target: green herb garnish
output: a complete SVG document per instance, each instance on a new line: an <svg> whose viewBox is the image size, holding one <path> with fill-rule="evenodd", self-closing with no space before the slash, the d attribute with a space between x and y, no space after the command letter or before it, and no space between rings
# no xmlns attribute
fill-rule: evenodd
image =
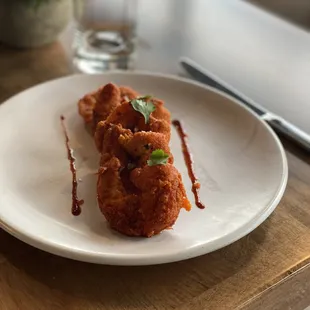
<svg viewBox="0 0 310 310"><path fill-rule="evenodd" d="M36 10L42 5L45 3L47 3L51 0L19 0L19 1L24 3L26 5L30 7L35 9Z"/></svg>
<svg viewBox="0 0 310 310"><path fill-rule="evenodd" d="M147 124L149 121L150 114L156 109L155 105L151 102L148 102L148 100L152 97L148 95L146 96L141 97L131 100L130 102L133 108L133 109L137 111L143 115L145 120L145 124Z"/></svg>
<svg viewBox="0 0 310 310"><path fill-rule="evenodd" d="M169 157L170 156L161 149L155 149L151 154L150 158L147 162L148 165L151 166L159 165L163 165L167 164L167 162Z"/></svg>

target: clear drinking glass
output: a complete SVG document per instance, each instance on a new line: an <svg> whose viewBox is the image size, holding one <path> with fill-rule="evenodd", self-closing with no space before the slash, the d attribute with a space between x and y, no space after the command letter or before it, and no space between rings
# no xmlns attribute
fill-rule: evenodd
<svg viewBox="0 0 310 310"><path fill-rule="evenodd" d="M136 18L137 0L74 0L74 16L76 24L76 30L73 47L74 49L74 64L82 71L86 73L99 73L108 69L128 69L132 67L133 63L136 29Z"/></svg>

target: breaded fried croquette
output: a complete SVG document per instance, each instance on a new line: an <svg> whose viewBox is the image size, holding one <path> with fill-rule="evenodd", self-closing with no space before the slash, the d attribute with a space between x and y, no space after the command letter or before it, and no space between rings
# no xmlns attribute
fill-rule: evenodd
<svg viewBox="0 0 310 310"><path fill-rule="evenodd" d="M163 230L171 228L177 219L181 208L191 210L182 181L181 175L173 165L173 157L170 151L169 145L171 128L170 123L170 114L162 101L148 96L142 97L136 92L130 88L109 83L95 92L85 96L79 101L79 111L85 122L92 124L96 146L101 155L100 164L98 171L97 193L99 208L112 228L125 235L150 237L159 233Z"/></svg>

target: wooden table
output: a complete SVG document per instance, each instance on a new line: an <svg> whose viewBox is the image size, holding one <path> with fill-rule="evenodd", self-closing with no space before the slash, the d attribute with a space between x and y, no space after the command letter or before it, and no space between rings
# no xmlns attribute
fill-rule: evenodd
<svg viewBox="0 0 310 310"><path fill-rule="evenodd" d="M310 304L310 285L308 280L310 276L310 164L309 156L286 141L283 141L288 159L290 174L286 192L276 211L261 225L247 236L231 245L208 255L177 263L145 267L116 267L95 265L73 261L49 254L29 246L0 230L0 310L66 309L70 310L125 309L178 309L182 310L215 309L302 309ZM202 6L206 9L210 9L210 1L183 1L184 7L180 9L179 0L170 1L162 0L158 6L161 16L161 22L149 12L153 0L143 0L141 5L138 56L139 61L138 68L174 73L180 72L176 59L186 51L190 57L197 53L189 48L195 38L184 34L179 26L184 21L185 11L195 10L192 5ZM36 50L21 51L0 46L0 102L18 92L40 82L72 73L69 45L73 31L69 27L62 37L62 41ZM205 46L208 56L208 62L214 62L213 68L222 66L216 61L224 59L227 66L233 65L234 57L230 58L224 45L222 54L212 54L206 41ZM243 12L245 4L231 1L231 14ZM217 3L217 19L226 15L228 8L222 11ZM174 25L169 24L170 12L174 12ZM173 45L169 40L172 34L175 39ZM168 23L170 27L169 31L163 32ZM310 60L310 51L304 52ZM257 11L256 15L262 20L261 14ZM283 34L288 29L284 25ZM197 16L198 28L201 27ZM233 55L237 55L235 46ZM244 67L248 59L244 58ZM274 31L270 25L269 32ZM287 62L291 60L287 54Z"/></svg>

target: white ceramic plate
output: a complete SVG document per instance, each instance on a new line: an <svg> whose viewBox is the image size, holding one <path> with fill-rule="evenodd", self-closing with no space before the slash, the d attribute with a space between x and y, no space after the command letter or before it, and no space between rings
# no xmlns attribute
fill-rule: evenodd
<svg viewBox="0 0 310 310"><path fill-rule="evenodd" d="M284 192L288 173L286 157L280 142L268 126L248 110L230 98L194 82L174 77L142 73L114 73L100 75L83 75L71 76L45 83L16 95L0 107L0 222L2 227L16 237L38 248L58 255L89 262L120 265L140 265L164 263L181 260L211 252L233 242L249 233L267 218L276 207ZM110 81L118 84L131 86L143 94L151 94L166 101L166 105L174 118L182 120L188 133L197 173L201 183L201 197L207 208L202 210L195 207L190 183L182 156L179 138L173 129L171 146L176 166L180 171L193 207L191 213L182 210L173 230L169 230L149 239L126 237L110 230L96 203L96 170L98 166L98 158L92 138L86 131L77 110L77 100L83 95ZM77 161L78 177L83 180L79 184L79 196L85 199L82 214L77 217L71 216L71 178L60 120L60 114L64 114Z"/></svg>

